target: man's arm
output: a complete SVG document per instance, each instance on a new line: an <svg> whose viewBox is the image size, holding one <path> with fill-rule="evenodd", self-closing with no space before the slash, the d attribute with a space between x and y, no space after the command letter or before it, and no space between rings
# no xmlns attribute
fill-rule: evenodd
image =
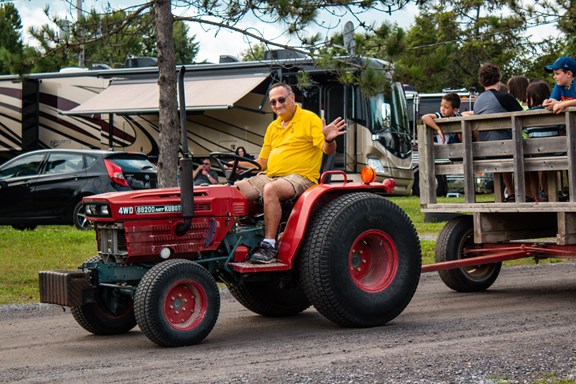
<svg viewBox="0 0 576 384"><path fill-rule="evenodd" d="M193 180L195 180L202 169L202 165L200 165L194 170L193 175Z"/></svg>
<svg viewBox="0 0 576 384"><path fill-rule="evenodd" d="M335 141L337 137L346 134L346 124L345 120L338 116L334 121L327 125L325 119L322 119L322 130L324 137L324 144L323 142L322 150L325 154L330 155L334 153L336 149L336 143Z"/></svg>
<svg viewBox="0 0 576 384"><path fill-rule="evenodd" d="M207 177L210 183L213 184L218 184L218 177L216 172L212 170L208 171L207 172Z"/></svg>

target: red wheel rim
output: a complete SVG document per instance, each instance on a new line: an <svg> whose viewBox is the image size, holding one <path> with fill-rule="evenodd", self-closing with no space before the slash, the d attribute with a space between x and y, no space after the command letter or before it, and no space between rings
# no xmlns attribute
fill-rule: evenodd
<svg viewBox="0 0 576 384"><path fill-rule="evenodd" d="M359 235L355 241L349 253L349 269L354 282L362 291L373 293L385 290L393 281L398 269L398 251L394 242L388 235L383 232L376 230L369 230Z"/></svg>
<svg viewBox="0 0 576 384"><path fill-rule="evenodd" d="M205 292L200 285L193 281L179 281L168 289L168 293L164 301L164 315L169 324L174 328L180 330L190 330L197 326L205 316L207 308L207 300Z"/></svg>

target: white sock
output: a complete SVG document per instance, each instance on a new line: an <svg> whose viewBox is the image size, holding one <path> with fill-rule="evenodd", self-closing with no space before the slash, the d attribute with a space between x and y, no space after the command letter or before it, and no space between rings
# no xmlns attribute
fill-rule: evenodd
<svg viewBox="0 0 576 384"><path fill-rule="evenodd" d="M271 245L273 246L271 247L275 247L276 241L275 239L264 239L263 242L265 242Z"/></svg>

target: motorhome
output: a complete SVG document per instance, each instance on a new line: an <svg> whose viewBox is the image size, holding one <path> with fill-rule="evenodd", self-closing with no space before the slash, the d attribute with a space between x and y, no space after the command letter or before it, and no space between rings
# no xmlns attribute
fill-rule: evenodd
<svg viewBox="0 0 576 384"><path fill-rule="evenodd" d="M258 156L267 125L275 118L267 102L267 93L273 82L284 81L293 87L297 102L304 108L315 112L328 121L340 116L347 120L347 134L339 138L333 168L344 170L353 181L366 164L375 169L379 179L394 178L396 182L395 194L410 194L413 181L411 166L412 147L406 100L402 85L393 80L393 69L390 64L378 59L351 57L341 58L344 70L361 78L368 72L378 72L386 78L385 85L369 95L358 82L346 83L341 80L343 71L320 67L310 58L276 55L262 61L246 62L229 61L216 64L202 64L186 65L185 87L189 145L196 159L213 152L232 151L241 145L251 154ZM39 148L95 148L144 152L153 160L158 157L159 107L158 67L142 67L35 74L23 76L0 76L0 157L4 160L19 153Z"/></svg>

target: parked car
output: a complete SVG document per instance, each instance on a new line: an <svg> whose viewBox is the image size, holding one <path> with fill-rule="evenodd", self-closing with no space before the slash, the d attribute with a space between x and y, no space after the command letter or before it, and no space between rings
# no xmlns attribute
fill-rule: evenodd
<svg viewBox="0 0 576 384"><path fill-rule="evenodd" d="M50 149L29 152L16 157L0 166L0 225L10 225L20 230L33 229L38 225L55 224L72 224L81 229L91 229L91 223L86 220L82 203L82 197L108 192L157 187L157 168L144 154L95 150L66 150Z"/></svg>

